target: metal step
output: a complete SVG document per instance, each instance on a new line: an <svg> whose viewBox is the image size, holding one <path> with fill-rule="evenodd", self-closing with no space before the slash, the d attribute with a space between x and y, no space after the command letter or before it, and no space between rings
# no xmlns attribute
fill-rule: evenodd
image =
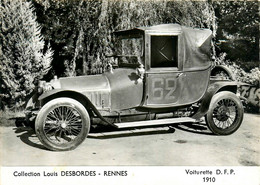
<svg viewBox="0 0 260 185"><path fill-rule="evenodd" d="M171 118L165 119L151 120L141 121L131 122L127 122L115 123L115 125L119 128L123 128L140 127L146 126L163 125L169 125L178 123L193 122L197 122L196 119L195 119L188 117L182 117L180 118Z"/></svg>
<svg viewBox="0 0 260 185"><path fill-rule="evenodd" d="M125 130L125 129L108 132L107 131L95 133L89 133L88 136L90 138L105 138L110 137L114 138L119 137L124 137L136 135L154 134L159 134L157 133L163 134L170 133L174 132L167 126L159 126L161 127L145 128L137 128L129 129Z"/></svg>

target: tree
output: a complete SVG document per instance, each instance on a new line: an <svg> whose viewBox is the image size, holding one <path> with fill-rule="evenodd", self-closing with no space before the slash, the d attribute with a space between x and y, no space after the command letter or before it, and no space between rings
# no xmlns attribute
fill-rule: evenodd
<svg viewBox="0 0 260 185"><path fill-rule="evenodd" d="M31 3L21 0L2 0L0 3L0 45L0 69L1 67L0 74L1 83L0 92L2 96L2 101L9 106L14 105L15 109L25 105L26 97L34 90L36 82L48 72L52 58L52 52L50 47L43 48L45 44L41 34L41 29L39 25L36 21L36 16L34 13L34 9ZM44 48L46 51L44 54Z"/></svg>
<svg viewBox="0 0 260 185"><path fill-rule="evenodd" d="M116 1L108 0L103 0L101 6L101 10L98 19L98 26L94 27L96 28L95 35L94 34L96 45L99 47L95 50L98 54L94 61L99 67L101 61L106 64L106 59L105 54L107 50L111 51L113 48L112 39L113 41L112 32L119 30L128 29L143 26L150 26L158 24L171 23L180 23L178 24L194 27L204 28L208 28L213 30L213 34L215 37L217 27L215 19L214 10L211 4L204 2L193 2L191 1L179 2L163 0L120 0Z"/></svg>
<svg viewBox="0 0 260 185"><path fill-rule="evenodd" d="M54 0L32 0L36 8L37 18L38 22L42 25L42 33L44 37L51 45L54 50L53 60L52 64L54 72L57 76L64 76L79 75L83 73L86 74L90 65L89 59L93 58L94 49L96 44L95 40L94 33L98 24L97 21L100 10L101 0L95 0L91 1L85 0L66 0L62 1Z"/></svg>
<svg viewBox="0 0 260 185"><path fill-rule="evenodd" d="M217 1L213 3L218 21L218 26L219 28L217 32L217 43L219 47L219 52L227 52L227 59L234 61L239 60L245 63L252 61L259 61L259 25L260 21L259 10L259 1Z"/></svg>
<svg viewBox="0 0 260 185"><path fill-rule="evenodd" d="M141 26L150 26L158 24L171 23L177 23L188 26L203 28L209 28L213 30L214 36L216 32L216 25L214 11L211 4L207 2L194 2L190 0L185 1L159 0L65 0L61 1L57 0L33 0L37 12L38 22L43 26L42 33L46 40L50 42L55 51L54 56L53 68L57 76L64 76L102 73L105 66L108 60L105 55L113 49L113 32L124 29L129 29Z"/></svg>

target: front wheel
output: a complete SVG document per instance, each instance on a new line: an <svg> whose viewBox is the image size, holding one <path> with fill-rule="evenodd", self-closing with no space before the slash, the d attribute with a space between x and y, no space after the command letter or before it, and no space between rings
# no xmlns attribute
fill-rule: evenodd
<svg viewBox="0 0 260 185"><path fill-rule="evenodd" d="M44 105L39 112L36 119L35 126L35 130L37 135L39 139L45 147L51 150L58 150L60 151L71 150L75 148L84 141L85 137L86 138L90 128L90 119L88 113L83 105L77 101L73 99L69 98L58 98L53 100L52 100Z"/></svg>
<svg viewBox="0 0 260 185"><path fill-rule="evenodd" d="M208 113L205 117L206 122L209 128L214 134L221 135L228 135L234 133L240 126L242 122L243 118L243 107L241 102L239 98L233 93L227 91L223 91L216 94L212 98Z"/></svg>

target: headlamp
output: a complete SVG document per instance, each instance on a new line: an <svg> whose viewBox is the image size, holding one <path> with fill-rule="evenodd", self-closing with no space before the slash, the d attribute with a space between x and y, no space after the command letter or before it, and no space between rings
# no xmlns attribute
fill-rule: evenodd
<svg viewBox="0 0 260 185"><path fill-rule="evenodd" d="M38 93L41 93L52 90L53 88L51 84L46 82L47 81L39 81L38 88Z"/></svg>

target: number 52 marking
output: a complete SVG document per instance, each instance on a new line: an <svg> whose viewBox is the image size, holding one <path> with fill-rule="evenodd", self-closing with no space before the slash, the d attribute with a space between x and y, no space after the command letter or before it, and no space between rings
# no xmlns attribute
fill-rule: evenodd
<svg viewBox="0 0 260 185"><path fill-rule="evenodd" d="M155 78L153 79L152 80L152 95L154 100L164 100L162 99L170 100L175 99L174 92L176 90L177 84L177 79L175 78Z"/></svg>

